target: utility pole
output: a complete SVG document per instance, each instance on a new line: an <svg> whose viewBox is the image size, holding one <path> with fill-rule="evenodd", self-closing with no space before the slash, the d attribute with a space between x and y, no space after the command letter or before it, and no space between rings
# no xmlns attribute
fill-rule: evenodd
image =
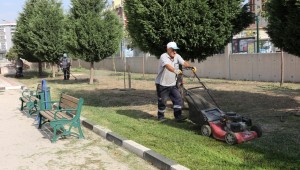
<svg viewBox="0 0 300 170"><path fill-rule="evenodd" d="M284 57L283 48L281 48L281 76L280 87L283 85L284 81Z"/></svg>
<svg viewBox="0 0 300 170"><path fill-rule="evenodd" d="M126 76L127 66L126 57L124 53L124 49L123 48L125 45L124 36L121 41L121 47L120 56L123 56L121 57L124 61L124 89L126 89ZM123 0L121 0L120 8L121 10L121 20L124 25L123 26L123 34L125 31L124 16L124 9Z"/></svg>
<svg viewBox="0 0 300 170"><path fill-rule="evenodd" d="M259 40L259 15L257 14L255 15L256 19L256 25L257 39L257 53L260 53Z"/></svg>

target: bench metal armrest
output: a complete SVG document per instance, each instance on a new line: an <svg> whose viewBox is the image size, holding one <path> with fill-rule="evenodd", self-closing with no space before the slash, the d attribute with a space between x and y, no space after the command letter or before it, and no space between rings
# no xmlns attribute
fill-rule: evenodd
<svg viewBox="0 0 300 170"><path fill-rule="evenodd" d="M33 96L34 95L35 97L35 94L36 96L35 91L27 89L22 92L22 96L25 97ZM27 92L27 96L26 94Z"/></svg>
<svg viewBox="0 0 300 170"><path fill-rule="evenodd" d="M56 114L59 112L63 112L72 111L77 111L77 109L58 109L60 110L56 110L54 114L54 119L57 120L56 118Z"/></svg>
<svg viewBox="0 0 300 170"><path fill-rule="evenodd" d="M37 98L33 95L29 96L28 97L29 101L31 102L35 102L37 100L33 98L33 97Z"/></svg>
<svg viewBox="0 0 300 170"><path fill-rule="evenodd" d="M41 103L58 103L60 101L41 101Z"/></svg>

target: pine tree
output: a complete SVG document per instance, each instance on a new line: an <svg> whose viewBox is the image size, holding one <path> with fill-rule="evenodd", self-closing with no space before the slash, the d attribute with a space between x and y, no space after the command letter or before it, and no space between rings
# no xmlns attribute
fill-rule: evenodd
<svg viewBox="0 0 300 170"><path fill-rule="evenodd" d="M289 53L296 55L300 57L300 49L299 51L300 43L300 6L300 0L270 0L266 3L267 17L268 23L267 30L272 42L275 46L280 48Z"/></svg>
<svg viewBox="0 0 300 170"><path fill-rule="evenodd" d="M24 9L19 18L17 22L17 26L16 33L13 40L18 52L27 60L33 62L51 62L52 64L57 63L63 52L65 47L64 46L63 38L64 28L64 19L63 10L61 6L61 3L56 0L28 0L25 5ZM40 63L39 71L40 75L42 67ZM55 76L54 72L52 76Z"/></svg>
<svg viewBox="0 0 300 170"><path fill-rule="evenodd" d="M26 2L22 12L20 14L18 18L17 23L16 31L13 37L13 42L15 46L17 53L23 58L31 62L41 62L41 60L35 56L34 55L34 50L31 50L36 48L32 35L33 34L32 30L33 30L31 22L31 20L34 16L34 9L36 1L37 0L28 0Z"/></svg>
<svg viewBox="0 0 300 170"><path fill-rule="evenodd" d="M180 54L186 59L192 59L205 60L206 57L220 52L228 42L230 42L232 35L241 31L251 23L253 22L254 16L249 11L247 5L243 7L241 6L242 0L218 1L220 0L180 0L182 1L174 0L129 0L125 2L125 12L128 22L128 30L133 40L134 44L137 44L142 51L149 52L159 57L165 50L165 46L168 42L173 41L177 42L180 48Z"/></svg>
<svg viewBox="0 0 300 170"><path fill-rule="evenodd" d="M9 49L8 53L6 54L5 58L11 61L11 60L15 60L18 59L18 52L17 54L16 50L14 45L13 47Z"/></svg>
<svg viewBox="0 0 300 170"><path fill-rule="evenodd" d="M122 26L117 15L112 12L108 10L104 10L105 6L105 0L71 0L72 4L72 7L70 11L66 35L67 46L70 52L84 60L91 63L90 70L90 84L93 84L94 74L94 63L102 60L110 56L118 50L122 35Z"/></svg>

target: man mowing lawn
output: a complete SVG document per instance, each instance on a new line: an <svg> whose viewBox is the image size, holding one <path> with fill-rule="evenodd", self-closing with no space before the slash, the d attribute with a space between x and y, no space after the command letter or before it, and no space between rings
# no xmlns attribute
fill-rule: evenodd
<svg viewBox="0 0 300 170"><path fill-rule="evenodd" d="M180 122L186 119L186 117L182 116L182 99L179 91L177 87L176 88L176 83L177 75L182 73L180 69L179 68L179 64L185 67L193 67L186 61L184 61L182 57L178 54L176 52L179 48L175 42L169 42L167 45L167 52L162 54L160 58L158 74L155 81L156 85L156 89L158 98L158 120L160 121L164 121L165 119L164 114L166 107L166 102L169 97L172 100L174 113L174 118L175 116L176 121ZM193 71L196 72L196 68L194 66Z"/></svg>

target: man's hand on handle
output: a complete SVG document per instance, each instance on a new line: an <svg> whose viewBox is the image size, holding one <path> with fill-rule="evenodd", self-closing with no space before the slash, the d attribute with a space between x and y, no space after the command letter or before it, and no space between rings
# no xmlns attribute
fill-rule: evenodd
<svg viewBox="0 0 300 170"><path fill-rule="evenodd" d="M174 73L177 75L183 74L181 73L183 72L179 69L175 70L174 69Z"/></svg>
<svg viewBox="0 0 300 170"><path fill-rule="evenodd" d="M192 67L193 74L194 73L196 73L197 69L196 67Z"/></svg>

